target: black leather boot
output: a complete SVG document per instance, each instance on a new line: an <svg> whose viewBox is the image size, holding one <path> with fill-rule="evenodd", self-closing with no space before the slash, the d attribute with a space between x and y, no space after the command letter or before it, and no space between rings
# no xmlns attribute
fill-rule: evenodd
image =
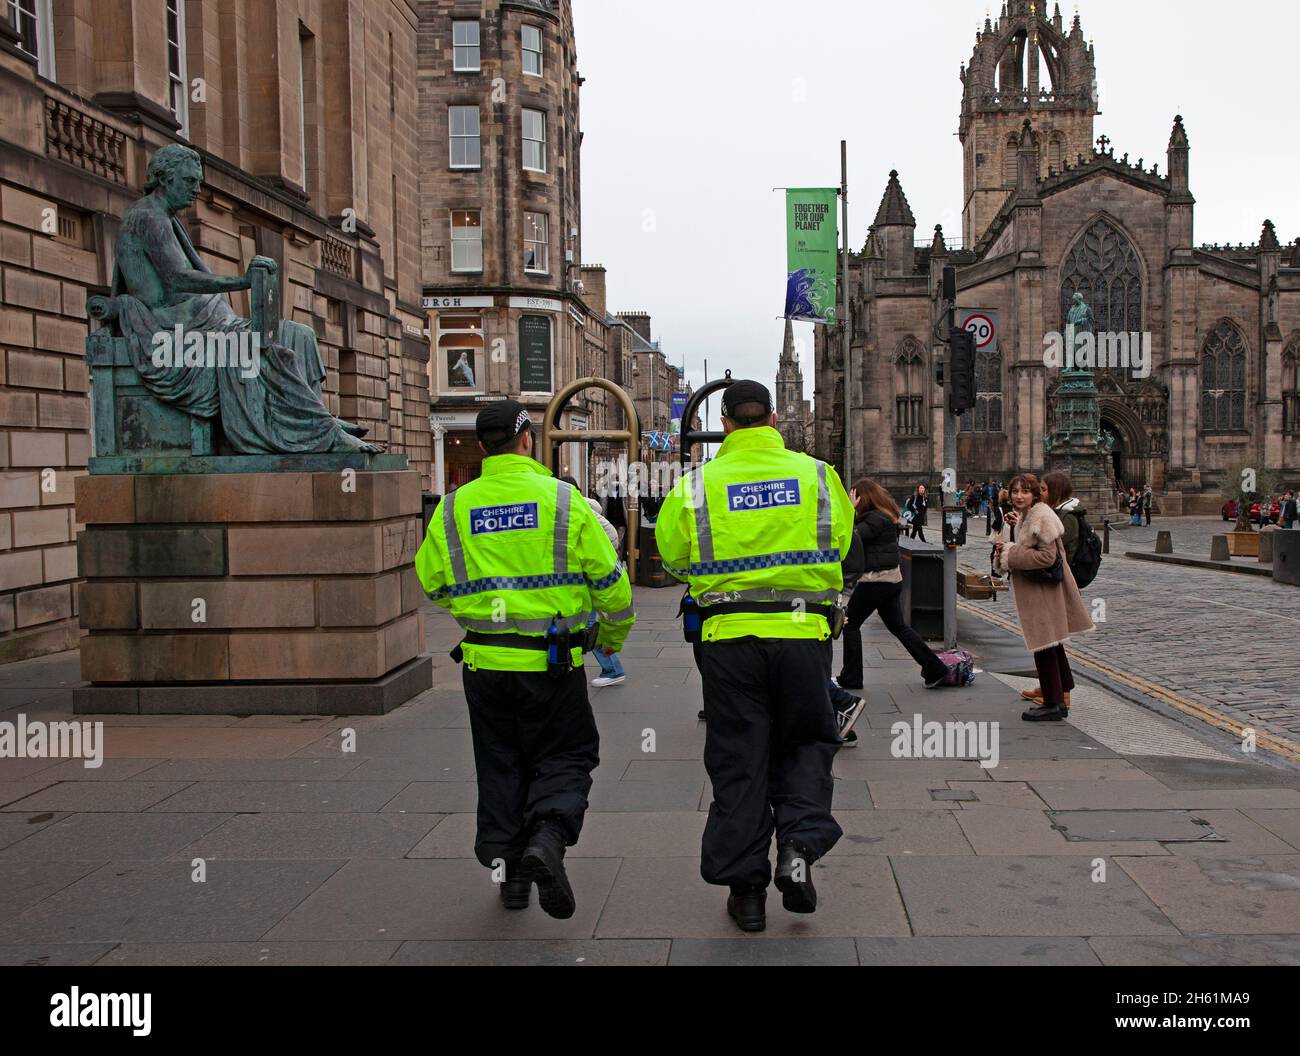
<svg viewBox="0 0 1300 1056"><path fill-rule="evenodd" d="M558 919L568 919L575 913L576 901L565 871L563 859L567 841L563 832L554 822L543 820L537 824L521 861L521 876L537 884L540 905L547 914Z"/></svg>
<svg viewBox="0 0 1300 1056"><path fill-rule="evenodd" d="M813 860L803 845L796 840L783 840L778 846L778 861L775 874L775 886L782 892L783 906L789 912L805 914L815 912L817 904L817 894L812 881L812 870Z"/></svg>
<svg viewBox="0 0 1300 1056"><path fill-rule="evenodd" d="M1035 722L1044 721L1062 721L1067 717L1068 711L1063 704L1048 704L1044 703L1030 708L1022 713L1022 720Z"/></svg>
<svg viewBox="0 0 1300 1056"><path fill-rule="evenodd" d="M518 864L507 864L506 869L506 879L499 884L499 896L503 907L509 910L520 910L528 908L530 901L532 883L528 878L522 875Z"/></svg>
<svg viewBox="0 0 1300 1056"><path fill-rule="evenodd" d="M733 886L727 902L727 912L743 932L760 932L765 930L765 910L766 892L765 888L754 886Z"/></svg>

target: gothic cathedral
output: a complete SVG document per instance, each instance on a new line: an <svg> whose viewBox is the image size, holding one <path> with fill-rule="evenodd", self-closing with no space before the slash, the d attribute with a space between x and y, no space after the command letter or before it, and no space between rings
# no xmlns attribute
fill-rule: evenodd
<svg viewBox="0 0 1300 1056"><path fill-rule="evenodd" d="M941 271L946 263L956 267L960 308L981 310L991 324L977 358L977 406L962 418L957 436L961 482L1041 470L1062 364L1051 355L1076 292L1090 308L1096 351L1093 366L1114 485L1152 485L1166 513L1216 513L1227 468L1244 464L1282 470L1289 486L1300 484L1300 239L1283 247L1268 219L1255 246L1194 245L1189 140L1181 116L1174 118L1164 167L1118 153L1106 137L1094 138L1098 106L1095 58L1076 15L1067 32L1058 7L1050 18L1031 0L1009 0L997 21L987 19L961 77L963 92L959 129L965 179L961 244L949 247L941 228L918 244L915 220L896 171L890 177L864 247L848 262L855 447L844 466L843 345L835 330L818 329L815 346L816 454L844 468L846 481L867 472L898 493L940 480L943 446L943 394L934 374Z"/></svg>

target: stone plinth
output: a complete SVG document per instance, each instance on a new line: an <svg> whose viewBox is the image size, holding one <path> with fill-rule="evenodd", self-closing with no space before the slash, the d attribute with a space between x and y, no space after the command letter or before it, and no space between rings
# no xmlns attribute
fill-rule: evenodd
<svg viewBox="0 0 1300 1056"><path fill-rule="evenodd" d="M73 692L76 712L370 714L390 711L431 684L431 663L423 654L422 592L412 564L422 536L419 475L410 471L357 471L350 468L335 472L216 473L188 475L94 475L77 478L77 519L86 526L78 541L81 626L90 632L81 642L81 676L92 685Z"/></svg>

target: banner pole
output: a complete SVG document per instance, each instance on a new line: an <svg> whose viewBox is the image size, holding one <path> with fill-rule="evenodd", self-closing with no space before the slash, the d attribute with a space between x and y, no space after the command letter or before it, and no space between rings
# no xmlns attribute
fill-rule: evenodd
<svg viewBox="0 0 1300 1056"><path fill-rule="evenodd" d="M846 487L851 487L853 480L851 462L853 456L852 435L852 379L850 319L849 315L848 238L847 145L845 140L841 140L841 201L842 221L840 323L842 331L842 344L844 367L844 482Z"/></svg>

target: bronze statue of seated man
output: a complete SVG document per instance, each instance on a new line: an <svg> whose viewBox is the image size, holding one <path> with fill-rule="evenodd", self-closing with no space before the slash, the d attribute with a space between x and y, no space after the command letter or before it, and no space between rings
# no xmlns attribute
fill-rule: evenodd
<svg viewBox="0 0 1300 1056"><path fill-rule="evenodd" d="M104 313L116 319L143 384L156 398L200 418L219 417L227 449L236 455L381 451L360 439L366 429L333 416L323 403L320 385L325 375L313 330L301 324L282 319L268 341L231 308L226 293L251 288L258 268L272 275L277 265L269 257L254 257L245 275L229 277L212 274L200 258L176 214L194 202L202 182L202 162L197 152L176 143L161 148L150 161L142 199L127 209L118 238L112 297ZM215 344L232 355L194 354Z"/></svg>

